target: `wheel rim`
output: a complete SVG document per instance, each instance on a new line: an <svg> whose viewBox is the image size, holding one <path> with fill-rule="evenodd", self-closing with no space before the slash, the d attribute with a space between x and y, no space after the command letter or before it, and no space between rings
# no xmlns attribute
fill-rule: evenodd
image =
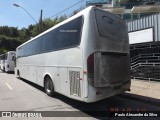
<svg viewBox="0 0 160 120"><path fill-rule="evenodd" d="M49 94L51 92L52 88L52 81L48 79L47 78L46 86L46 90Z"/></svg>

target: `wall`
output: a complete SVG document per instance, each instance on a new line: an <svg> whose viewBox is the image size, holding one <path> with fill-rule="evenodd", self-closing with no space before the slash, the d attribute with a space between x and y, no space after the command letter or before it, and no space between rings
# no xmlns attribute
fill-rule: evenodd
<svg viewBox="0 0 160 120"><path fill-rule="evenodd" d="M160 13L158 14L152 15L144 17L139 19L133 20L127 22L128 29L128 33L129 32L140 30L149 28L153 27L154 41L160 41Z"/></svg>

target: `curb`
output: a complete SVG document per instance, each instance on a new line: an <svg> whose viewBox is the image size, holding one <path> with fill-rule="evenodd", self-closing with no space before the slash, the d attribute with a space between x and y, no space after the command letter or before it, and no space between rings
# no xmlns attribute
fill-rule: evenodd
<svg viewBox="0 0 160 120"><path fill-rule="evenodd" d="M124 97L129 99L136 100L140 101L144 103L148 103L152 105L160 106L160 99L152 98L145 96L138 95L136 94L128 93L124 93L118 96L120 97Z"/></svg>

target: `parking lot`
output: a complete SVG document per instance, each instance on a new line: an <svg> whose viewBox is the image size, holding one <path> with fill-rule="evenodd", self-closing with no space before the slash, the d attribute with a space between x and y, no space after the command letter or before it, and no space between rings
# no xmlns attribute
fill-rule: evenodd
<svg viewBox="0 0 160 120"><path fill-rule="evenodd" d="M73 112L78 111L76 117L80 117L82 116L85 118L86 115L87 119L91 119L95 118L96 119L100 117L96 117L93 113L87 112L85 111L107 111L105 112L116 110L123 111L121 110L142 111L160 111L160 105L152 103L152 102L143 101L143 99L133 99L134 96L132 95L133 93L125 93L125 95L120 95L105 99L101 101L94 103L89 103L91 104L81 102L74 100L71 99L59 94L56 94L56 96L52 97L47 96L45 93L43 88L36 85L25 80L19 80L15 75L11 73L7 74L7 73L0 72L0 111L68 111L67 115L69 113L71 117ZM136 91L131 87L134 92L135 92L134 95L135 95ZM148 96L141 96L140 98L147 97ZM62 112L62 117L66 117L64 116ZM155 98L151 98L155 100L157 99ZM140 96L140 95L137 94L137 96Z"/></svg>

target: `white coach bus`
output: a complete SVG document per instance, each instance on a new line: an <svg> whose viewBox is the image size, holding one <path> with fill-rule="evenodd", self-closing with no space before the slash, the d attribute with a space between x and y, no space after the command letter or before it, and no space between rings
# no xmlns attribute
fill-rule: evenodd
<svg viewBox="0 0 160 120"><path fill-rule="evenodd" d="M130 90L129 63L129 49L128 34L127 29L125 23L121 18L103 10L99 9L95 7L88 7L82 11L39 35L23 44L16 49L16 74L21 78L23 78L41 86L44 87L46 93L50 96L54 95L55 92L62 94L70 98L86 102L93 102L118 94L122 93L125 91Z"/></svg>
<svg viewBox="0 0 160 120"><path fill-rule="evenodd" d="M15 67L15 57L16 57L15 53L16 55L15 51L10 51L6 53L1 55L1 70L5 72L13 72Z"/></svg>
<svg viewBox="0 0 160 120"><path fill-rule="evenodd" d="M16 55L15 51L10 51L4 54L4 57L5 55L4 60L3 71L8 72L13 72L15 68L15 59Z"/></svg>
<svg viewBox="0 0 160 120"><path fill-rule="evenodd" d="M0 57L0 62L1 66L0 67L3 72L5 68L5 54L2 54Z"/></svg>

